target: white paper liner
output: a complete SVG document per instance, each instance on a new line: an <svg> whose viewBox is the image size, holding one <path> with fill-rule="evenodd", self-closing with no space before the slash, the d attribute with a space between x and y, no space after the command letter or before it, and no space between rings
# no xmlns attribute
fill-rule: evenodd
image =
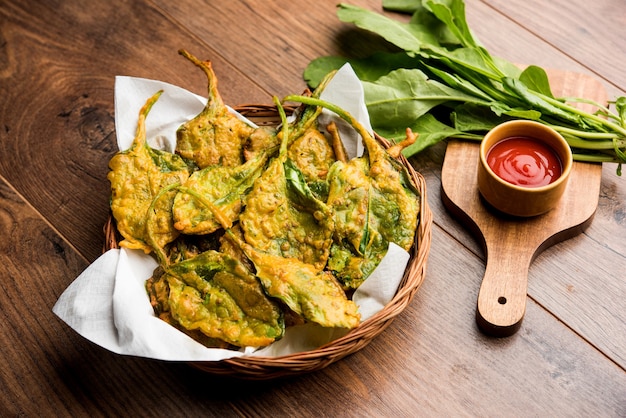
<svg viewBox="0 0 626 418"><path fill-rule="evenodd" d="M62 294L52 311L83 337L114 353L171 361L213 361L245 355L280 356L314 349L346 334L346 329L324 328L315 324L289 327L282 339L263 349L246 348L239 351L207 348L155 316L145 289L145 281L150 278L157 263L153 258L138 250L114 249L103 254L75 279ZM135 136L139 110L148 98L161 89L163 93L152 109L147 120L147 135L149 144L171 151L175 148L176 131L181 124L197 115L205 107L206 99L171 84L138 78L117 76L115 88L115 114L118 145L121 150L129 148ZM398 246L391 243L387 254L378 267L354 294L353 300L358 304L362 322L380 311L395 295L409 259L409 254ZM351 67L347 65L340 69L327 86L321 97L347 110L372 132L363 98L362 86ZM360 138L352 129L342 128L342 136L349 157L361 155L363 148ZM326 111L324 118L335 117Z"/></svg>

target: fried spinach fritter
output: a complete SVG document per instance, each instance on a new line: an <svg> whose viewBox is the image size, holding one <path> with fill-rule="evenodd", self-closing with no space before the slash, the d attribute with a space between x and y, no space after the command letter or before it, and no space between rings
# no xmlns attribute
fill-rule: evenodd
<svg viewBox="0 0 626 418"><path fill-rule="evenodd" d="M215 219L215 210L219 211L222 218L226 220L231 224L237 220L244 206L245 199L254 182L261 174L265 168L268 157L264 154L259 154L253 159L239 166L229 167L216 165L207 167L192 174L177 194L173 206L174 227L185 234L203 235L214 232L222 227L222 222ZM214 208L212 210L207 206L207 199Z"/></svg>
<svg viewBox="0 0 626 418"><path fill-rule="evenodd" d="M305 104L323 106L334 112L353 126L362 138L365 149L364 155L345 162L340 160L333 164L328 175L329 195L327 203L333 210L335 219L333 242L328 267L346 287L355 289L368 277L387 252L389 242L393 242L407 250L412 246L417 224L417 216L419 212L419 192L413 184L405 168L395 157L399 154L398 147L407 146L417 138L407 129L407 140L393 150L394 157L350 114L337 106L319 99L301 96L288 96L284 100L299 101Z"/></svg>
<svg viewBox="0 0 626 418"><path fill-rule="evenodd" d="M120 246L131 249L140 249L148 253L155 251L160 252L160 249L177 237L179 233L173 226L171 207L177 191L173 190L165 191L167 186L183 183L189 176L188 167L178 155L152 148L146 143L146 118L150 110L163 92L158 92L146 101L139 113L139 119L135 138L131 147L114 155L109 163L110 172L107 177L111 184L111 209L120 233L124 238Z"/></svg>
<svg viewBox="0 0 626 418"><path fill-rule="evenodd" d="M393 157L370 135L363 136L366 151L363 156L351 160L346 163L339 161L334 164L329 175L330 186L328 204L333 208L335 215L335 237L328 266L347 287L355 289L367 278L380 262L386 253L391 241L408 251L412 247L419 211L419 194L409 177L404 166Z"/></svg>
<svg viewBox="0 0 626 418"><path fill-rule="evenodd" d="M204 109L195 117L182 125L177 132L177 139L176 152L186 160L193 161L197 167L202 168L212 165L219 165L229 167L240 165L244 162L243 149L246 142L252 136L261 142L260 138L271 138L273 134L270 130L252 127L232 114L223 101L217 87L218 82L210 61L201 61L185 50L181 50L180 53L205 72L208 80L208 100Z"/></svg>
<svg viewBox="0 0 626 418"><path fill-rule="evenodd" d="M169 266L156 284L151 282L147 290L153 292L153 302L159 309L162 315L165 311L183 328L190 331L198 330L208 337L240 347L260 347L269 345L284 334L284 321L282 313L277 304L267 297L258 279L245 266L235 259L225 254L210 250L194 257Z"/></svg>
<svg viewBox="0 0 626 418"><path fill-rule="evenodd" d="M229 234L232 240L238 244L247 257L251 260L255 267L257 276L260 280L265 291L269 296L280 300L294 312L299 315L305 320L313 322L325 327L354 328L361 322L357 304L348 299L343 289L331 272L318 269L314 266L297 259L259 251L233 234Z"/></svg>
<svg viewBox="0 0 626 418"><path fill-rule="evenodd" d="M258 250L288 258L295 258L312 265L319 270L323 269L328 259L334 225L333 213L326 204L315 197L307 184L303 174L288 156L287 145L290 139L288 126L285 121L281 134L281 149L278 156L271 161L267 169L256 181L246 200L246 207L240 216L240 224L247 242Z"/></svg>

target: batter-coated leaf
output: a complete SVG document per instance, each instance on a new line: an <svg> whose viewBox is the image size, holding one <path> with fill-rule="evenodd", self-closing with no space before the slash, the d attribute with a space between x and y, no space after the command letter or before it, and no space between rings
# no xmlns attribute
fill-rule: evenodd
<svg viewBox="0 0 626 418"><path fill-rule="evenodd" d="M261 175L267 161L265 154L259 154L253 159L241 165L234 167L228 167L216 165L207 167L192 174L184 185L184 189L177 194L173 206L174 226L184 234L209 234L222 227L222 223L215 219L214 212L203 203L204 199L209 200L221 214L231 224L237 220L244 206L245 199L255 180ZM199 202L198 195L203 196ZM189 193L190 189L194 194Z"/></svg>
<svg viewBox="0 0 626 418"><path fill-rule="evenodd" d="M353 126L361 136L365 147L364 155L346 162L338 161L332 166L328 178L330 186L328 204L333 210L335 218L334 239L328 266L347 287L356 288L365 280L386 254L389 242L393 242L407 250L412 246L417 224L417 216L419 212L419 193L413 184L404 166L396 159L403 148L415 142L416 136L407 129L407 140L387 151L355 118L343 109L319 99L300 96L287 96L285 100L300 101L306 104L323 106L333 111Z"/></svg>
<svg viewBox="0 0 626 418"><path fill-rule="evenodd" d="M322 112L322 108L318 106L301 106L295 113L295 118L289 127L289 136L287 146L287 158L298 168L311 191L319 200L325 202L328 194L328 187L327 176L331 166L336 160L334 144L321 132L318 118ZM332 71L322 80L311 96L318 98L334 75Z"/></svg>
<svg viewBox="0 0 626 418"><path fill-rule="evenodd" d="M251 136L258 137L256 141L263 142L258 138L272 137L273 133L262 128L254 128L232 114L223 101L217 87L217 78L212 68L210 61L201 61L185 50L181 50L180 53L205 72L208 80L208 101L201 113L181 126L177 132L177 141L176 152L187 160L192 161L201 169L210 165L235 166L243 164L243 147Z"/></svg>
<svg viewBox="0 0 626 418"><path fill-rule="evenodd" d="M331 255L328 266L347 287L356 288L367 278L386 254L390 241L407 250L411 248L417 226L417 216L419 212L419 194L412 184L404 167L394 158L372 137L364 138L366 152L362 157L356 158L346 163L338 162L333 166L329 175L330 188L328 203L335 211L335 242L331 250Z"/></svg>
<svg viewBox="0 0 626 418"><path fill-rule="evenodd" d="M163 277L169 284L168 306L173 318L187 330L199 330L206 335L240 347L246 346L257 347L269 345L284 334L284 323L282 313L278 306L266 296L258 279L238 261L224 254L214 251L207 251L193 258L170 266L166 271Z"/></svg>
<svg viewBox="0 0 626 418"><path fill-rule="evenodd" d="M152 250L157 251L177 237L179 233L173 226L171 209L176 190L164 191L167 186L183 183L189 176L188 167L178 155L151 148L146 141L146 118L150 110L162 92L158 92L147 101L140 111L136 135L132 146L127 150L119 152L113 156L109 163L110 172L107 177L111 183L111 209L119 231L124 238L120 243L121 246L132 249L140 249L149 254Z"/></svg>
<svg viewBox="0 0 626 418"><path fill-rule="evenodd" d="M323 269L328 258L334 226L332 212L326 204L315 197L298 167L288 158L287 145L290 139L287 124L283 123L281 150L278 156L271 161L267 169L256 181L246 200L246 207L240 216L240 224L245 236L245 240L256 249L268 253L288 258L295 258L314 266L319 270Z"/></svg>
<svg viewBox="0 0 626 418"><path fill-rule="evenodd" d="M259 251L233 234L228 235L237 243L256 268L256 275L260 280L267 294L282 301L294 312L302 316L305 320L314 322L324 327L353 328L359 324L360 318L357 304L348 299L343 289L331 272L321 271L314 266L296 259Z"/></svg>
<svg viewBox="0 0 626 418"><path fill-rule="evenodd" d="M319 200L326 201L328 194L328 189L327 176L331 166L336 160L335 153L332 146L328 140L315 124L307 129L302 135L292 141L288 149L288 159L292 161L298 167L310 189Z"/></svg>

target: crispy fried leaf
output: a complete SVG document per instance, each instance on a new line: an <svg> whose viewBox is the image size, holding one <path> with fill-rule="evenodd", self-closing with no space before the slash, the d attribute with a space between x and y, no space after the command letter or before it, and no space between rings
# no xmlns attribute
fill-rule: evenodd
<svg viewBox="0 0 626 418"><path fill-rule="evenodd" d="M287 162L291 162L298 170L303 180L309 187L314 196L321 201L325 201L328 193L327 175L331 166L336 160L334 151L328 140L319 130L316 124L307 129L301 136L292 140L289 146Z"/></svg>
<svg viewBox="0 0 626 418"><path fill-rule="evenodd" d="M177 141L176 152L186 159L194 162L200 169L212 165L235 166L242 164L244 159L243 152L244 145L254 133L255 141L264 142L256 136L271 138L272 133L261 128L255 129L232 114L223 102L217 87L217 80L210 61L201 61L182 49L180 53L187 58L206 73L208 81L208 101L201 113L191 120L183 124L177 131Z"/></svg>
<svg viewBox="0 0 626 418"><path fill-rule="evenodd" d="M407 181L404 169L399 163L386 153L380 144L366 140L367 155L352 160L347 163L336 163L330 174L330 188L328 204L334 209L336 215L335 238L328 266L347 287L356 288L365 280L386 254L389 242L393 242L407 250L411 247L417 225L417 216L419 212L419 197L417 191Z"/></svg>
<svg viewBox="0 0 626 418"><path fill-rule="evenodd" d="M412 183L403 165L389 154L382 146L354 117L344 110L332 104L319 99L300 96L286 96L285 101L299 101L306 104L322 106L334 112L353 126L361 136L366 150L365 154L347 162L337 161L331 168L329 175L330 186L328 204L333 209L335 216L334 240L329 267L346 286L356 288L365 280L387 251L389 241L393 242L407 250L412 246L418 220L420 194ZM347 254L352 254L352 260Z"/></svg>
<svg viewBox="0 0 626 418"><path fill-rule="evenodd" d="M199 195L211 202L231 224L237 220L243 208L245 199L254 182L262 173L267 161L267 155L261 154L239 166L229 167L216 165L207 167L192 174L184 185L185 190L181 190L176 196L173 207L174 226L184 234L209 234L219 229L223 226L220 221L216 220L212 210L195 195Z"/></svg>
<svg viewBox="0 0 626 418"><path fill-rule="evenodd" d="M189 330L199 330L209 337L216 338L237 346L248 346L257 347L269 345L277 339L281 338L284 332L284 324L282 314L278 306L266 296L258 279L236 260L219 252L208 251L193 258L170 266L164 276L170 288L168 303L172 316L180 325Z"/></svg>
<svg viewBox="0 0 626 418"><path fill-rule="evenodd" d="M314 196L300 171L288 157L287 146L290 138L287 124L283 124L281 152L278 157L272 160L267 169L256 181L246 200L246 207L240 216L240 224L245 236L245 240L257 250L289 258L295 258L314 266L319 270L323 269L328 258L334 225L333 217L329 207Z"/></svg>
<svg viewBox="0 0 626 418"><path fill-rule="evenodd" d="M156 251L175 239L179 232L173 226L171 208L175 194L174 190L169 191L155 201L165 187L184 182L189 176L188 168L184 161L177 155L151 148L146 141L146 118L151 108L162 93L158 92L147 101L140 111L136 136L130 149L115 154L109 162L110 171L107 177L111 183L111 209L119 231L124 238L120 245L127 248L143 250L147 253Z"/></svg>
<svg viewBox="0 0 626 418"><path fill-rule="evenodd" d="M231 235L254 265L256 269L256 275L260 280L267 294L282 301L293 311L302 316L305 320L313 322L325 327L352 328L356 327L360 321L360 316L357 305L346 297L345 293L333 274L327 271L321 271L314 266L296 259L259 251L235 236Z"/></svg>

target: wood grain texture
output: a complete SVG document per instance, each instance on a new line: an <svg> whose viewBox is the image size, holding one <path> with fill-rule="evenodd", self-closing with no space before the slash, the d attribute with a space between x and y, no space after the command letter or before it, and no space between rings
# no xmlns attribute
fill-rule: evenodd
<svg viewBox="0 0 626 418"><path fill-rule="evenodd" d="M196 40L149 4L140 2L104 3L92 8L79 1L69 2L5 2L1 10L4 58L0 66L2 101L0 107L4 127L0 132L0 155L13 157L0 159L0 172L48 219L91 261L98 256L102 246L101 229L108 215L107 195L110 187L106 179L108 161L116 150L115 139L113 90L115 75L129 75L163 80L201 93L206 92L206 80L203 74L176 52L181 48L200 49ZM208 54L216 61L215 67L224 89L224 100L235 103L246 100L261 100L267 97L239 71L226 63L214 51ZM205 52L211 48L203 46Z"/></svg>
<svg viewBox="0 0 626 418"><path fill-rule="evenodd" d="M108 352L76 335L50 312L58 296L102 249L102 227L107 215L107 162L115 150L113 90L115 74L157 78L203 94L206 87L204 76L175 52L182 47L214 63L226 103L271 102L270 96L302 91L302 71L309 60L331 53L366 53L372 37L337 20L334 1L324 0L318 2L157 0L90 2L84 0L18 1L0 0L0 235L0 382L0 416L305 416L608 416L626 416L626 317L624 272L626 263L626 178L616 176L614 166L604 165L598 207L593 222L583 234L547 249L534 261L529 273L526 319L519 331L510 338L495 340L482 335L473 321L478 290L484 271L484 256L479 242L446 211L441 200L441 169L446 146L440 143L411 161L426 178L435 223L426 280L410 306L366 348L317 373L260 384L212 377L186 365L123 357ZM510 60L596 75L612 96L624 84L623 67L598 62L602 55L621 60L623 36L597 44L597 36L623 33L618 0L599 0L582 15L586 0L557 1L558 9L538 0L504 2L466 0L471 27L487 47ZM356 0L352 3L380 11L380 1ZM575 42L565 45L560 34L568 29ZM604 17L601 7L613 6L613 16Z"/></svg>
<svg viewBox="0 0 626 418"><path fill-rule="evenodd" d="M544 215L524 219L504 216L489 208L480 197L476 175L479 163L479 144L463 141L451 141L448 145L442 171L442 196L447 208L473 231L482 243L487 258L486 269L478 296L476 318L481 329L488 334L498 336L509 336L519 329L525 313L529 266L539 253L552 245L581 233L589 224L596 210L599 193L602 169L601 164L574 163L567 188L558 206ZM549 74L553 93L559 97L583 97L601 104L607 103L608 97L601 84L595 79L582 74L551 70ZM587 104L581 105L586 111L595 112L593 106Z"/></svg>
<svg viewBox="0 0 626 418"><path fill-rule="evenodd" d="M616 20L623 20L626 15L626 5L620 0L598 0L592 4L562 0L548 4L529 2L522 0L467 0L466 5L469 24L475 34L491 53L516 63L533 64L548 68L586 74L599 79L604 85L611 98L624 94L625 90L621 66L616 63L625 48L623 44L626 37L623 23L618 24ZM600 26L610 27L610 39L603 39L598 32L608 30ZM598 54L608 54L601 59L602 65L597 65ZM587 60L575 59L583 55L595 58ZM561 42L564 38L568 39L568 48ZM587 16L579 14L580 9L586 10ZM597 38L601 39L602 48L598 48ZM611 16L606 16L606 10L612 10ZM483 17L493 11L488 20ZM569 19L577 20L574 26ZM579 16L574 19L573 13Z"/></svg>
<svg viewBox="0 0 626 418"><path fill-rule="evenodd" d="M518 330L524 317L527 291L528 271L533 260L539 253L552 245L581 233L589 224L596 210L601 178L601 165L582 163L574 163L567 188L558 206L544 215L523 219L510 217L499 214L487 206L479 195L476 175L479 156L478 144L452 140L448 145L442 172L443 198L447 208L474 232L483 245L486 256L486 269L478 296L477 319L482 329L489 334L499 336L509 336Z"/></svg>
<svg viewBox="0 0 626 418"><path fill-rule="evenodd" d="M273 0L266 2L262 8L258 4L240 0L224 2L213 1L210 8L198 8L194 2L175 2L156 0L158 6L189 28L194 34L217 50L220 54L258 82L270 94L282 97L288 94L298 93L306 87L302 77L303 70L312 59L326 55L347 55L367 56L373 45L386 45L383 41L340 22L336 16L336 1L322 0L306 6L299 2L280 2ZM351 3L382 12L381 2L376 0L359 0ZM237 24L233 25L233 16L237 17Z"/></svg>
<svg viewBox="0 0 626 418"><path fill-rule="evenodd" d="M626 50L626 4L621 0L600 0L584 3L584 6L567 0L558 0L542 3L539 8L530 2L522 0L480 0L504 13L514 22L524 27L540 38L545 39L558 50L580 62L598 77L602 77L622 91L626 90L626 68L620 64L620 58Z"/></svg>

